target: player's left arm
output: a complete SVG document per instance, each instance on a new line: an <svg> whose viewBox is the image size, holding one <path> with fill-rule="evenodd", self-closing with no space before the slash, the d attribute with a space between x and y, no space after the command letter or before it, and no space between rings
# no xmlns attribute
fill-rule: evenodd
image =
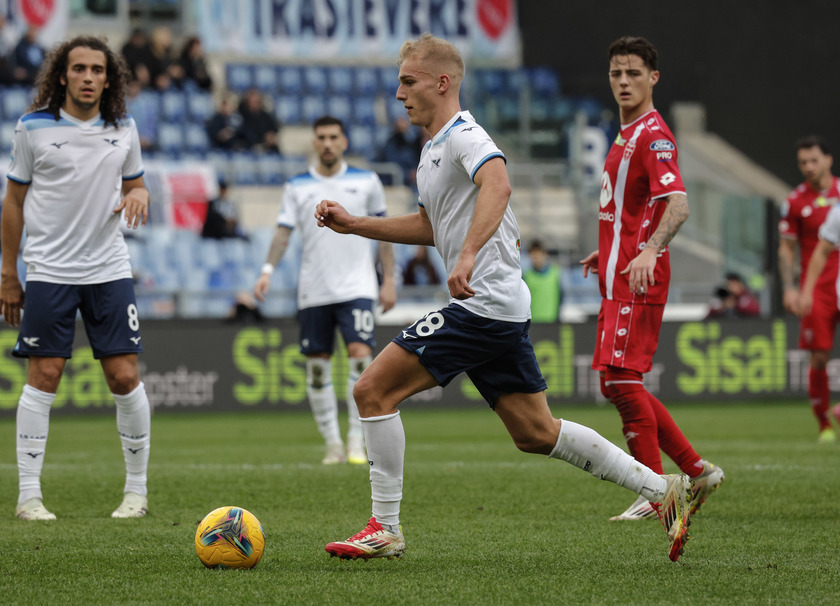
<svg viewBox="0 0 840 606"><path fill-rule="evenodd" d="M686 195L682 193L674 193L667 196L666 208L656 229L645 245L644 249L635 257L621 273L628 276L630 290L641 293L646 291L649 285L655 285L654 273L658 255L669 243L689 216L689 208Z"/></svg>
<svg viewBox="0 0 840 606"><path fill-rule="evenodd" d="M447 280L450 293L456 299L463 300L474 296L475 292L469 284L475 264L476 255L500 226L512 192L504 158L496 157L487 161L475 174L473 181L479 189L473 216L457 262Z"/></svg>
<svg viewBox="0 0 840 606"><path fill-rule="evenodd" d="M397 299L395 275L395 268L393 248L390 242L379 241L378 246L378 255L382 270L382 282L379 293L379 302L383 308L384 313L394 307Z"/></svg>
<svg viewBox="0 0 840 606"><path fill-rule="evenodd" d="M141 176L136 178L123 181L122 192L123 196L118 207L114 209L114 213L118 214L125 210L125 215L126 223L129 228L136 229L140 224L145 225L148 219L149 193L145 187L143 177Z"/></svg>

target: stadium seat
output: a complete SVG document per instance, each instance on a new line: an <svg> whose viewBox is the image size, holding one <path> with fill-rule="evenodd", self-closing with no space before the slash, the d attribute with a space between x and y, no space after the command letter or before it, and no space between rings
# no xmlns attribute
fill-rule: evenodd
<svg viewBox="0 0 840 606"><path fill-rule="evenodd" d="M203 123L212 116L215 111L212 94L202 91L194 91L187 93L187 108L190 120L204 124Z"/></svg>
<svg viewBox="0 0 840 606"><path fill-rule="evenodd" d="M28 89L17 87L5 87L2 91L2 114L4 119L15 122L26 112L33 98L32 92Z"/></svg>
<svg viewBox="0 0 840 606"><path fill-rule="evenodd" d="M0 149L5 153L10 152L14 138L16 123L15 121L3 121L0 125Z"/></svg>
<svg viewBox="0 0 840 606"><path fill-rule="evenodd" d="M376 152L376 144L372 127L355 124L349 128L349 148L351 153L363 156L366 158L373 158Z"/></svg>
<svg viewBox="0 0 840 606"><path fill-rule="evenodd" d="M329 91L332 95L350 95L354 89L354 83L355 77L353 68L342 66L327 67L327 80Z"/></svg>
<svg viewBox="0 0 840 606"><path fill-rule="evenodd" d="M399 68L395 66L379 67L379 91L388 99L395 97L397 89L399 86Z"/></svg>
<svg viewBox="0 0 840 606"><path fill-rule="evenodd" d="M187 123L185 127L185 148L188 152L195 153L206 153L209 149L209 141L206 130L203 125L195 123Z"/></svg>
<svg viewBox="0 0 840 606"><path fill-rule="evenodd" d="M379 90L379 78L376 68L370 67L360 67L355 69L355 91L356 95L371 98L375 96Z"/></svg>
<svg viewBox="0 0 840 606"><path fill-rule="evenodd" d="M537 67L529 70L529 81L533 95L546 96L554 96L560 94L560 84L559 77L556 71L549 67Z"/></svg>
<svg viewBox="0 0 840 606"><path fill-rule="evenodd" d="M185 137L182 125L178 123L162 122L158 125L158 135L157 140L159 149L168 154L177 156L185 147Z"/></svg>
<svg viewBox="0 0 840 606"><path fill-rule="evenodd" d="M281 124L294 125L303 123L303 115L301 111L301 106L300 97L293 95L279 95L274 98L274 107L275 117L279 120Z"/></svg>
<svg viewBox="0 0 840 606"><path fill-rule="evenodd" d="M353 108L349 99L346 95L334 94L327 99L326 109L326 113L344 122L345 126L353 122Z"/></svg>
<svg viewBox="0 0 840 606"><path fill-rule="evenodd" d="M254 155L246 152L240 152L232 156L232 169L234 182L238 185L256 185L260 183L257 167L257 163Z"/></svg>
<svg viewBox="0 0 840 606"><path fill-rule="evenodd" d="M241 92L254 86L254 80L252 66L245 64L238 64L235 63L226 65L226 83L228 88L237 92Z"/></svg>
<svg viewBox="0 0 840 606"><path fill-rule="evenodd" d="M372 126L376 124L375 99L370 97L358 97L353 100L353 111L356 124L366 126Z"/></svg>
<svg viewBox="0 0 840 606"><path fill-rule="evenodd" d="M306 92L310 95L325 95L328 87L326 70L322 66L309 65L302 68L303 79Z"/></svg>
<svg viewBox="0 0 840 606"><path fill-rule="evenodd" d="M322 116L326 113L326 103L323 96L317 95L306 95L301 101L301 109L302 117L305 123L311 123L318 118Z"/></svg>
<svg viewBox="0 0 840 606"><path fill-rule="evenodd" d="M172 89L165 91L160 94L160 116L164 121L175 122L182 122L185 120L187 113L186 95L181 91Z"/></svg>
<svg viewBox="0 0 840 606"><path fill-rule="evenodd" d="M259 183L266 185L279 185L286 181L283 167L283 161L281 157L276 154L262 154L257 156L257 168Z"/></svg>
<svg viewBox="0 0 840 606"><path fill-rule="evenodd" d="M297 66L287 66L278 67L279 88L278 92L284 95L301 95L304 91L303 81L300 68Z"/></svg>
<svg viewBox="0 0 840 606"><path fill-rule="evenodd" d="M274 65L264 64L259 65L255 65L253 69L254 71L253 86L264 93L273 94L278 90L279 85L277 69Z"/></svg>

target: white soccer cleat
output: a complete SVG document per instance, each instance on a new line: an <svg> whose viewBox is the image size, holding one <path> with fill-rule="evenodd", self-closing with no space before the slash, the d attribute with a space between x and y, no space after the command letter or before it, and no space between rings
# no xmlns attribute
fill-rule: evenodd
<svg viewBox="0 0 840 606"><path fill-rule="evenodd" d="M347 462L351 464L360 465L367 465L369 461L363 438L360 436L358 437L348 437L347 446Z"/></svg>
<svg viewBox="0 0 840 606"><path fill-rule="evenodd" d="M721 485L725 479L724 471L719 467L707 461L703 460L704 471L697 476L691 478L692 488L692 495L690 505L690 516L694 515L710 494L714 492Z"/></svg>
<svg viewBox="0 0 840 606"><path fill-rule="evenodd" d="M614 516L609 519L612 521L631 521L655 518L657 514L652 504L643 496L641 494L624 512L619 515Z"/></svg>
<svg viewBox="0 0 840 606"><path fill-rule="evenodd" d="M324 458L322 460L322 464L327 465L343 464L347 462L344 450L344 445L341 441L333 444L328 444Z"/></svg>
<svg viewBox="0 0 840 606"><path fill-rule="evenodd" d="M23 520L42 521L51 520L55 520L56 516L51 512L45 508L40 498L32 498L17 506L16 511L16 517Z"/></svg>
<svg viewBox="0 0 840 606"><path fill-rule="evenodd" d="M657 512L670 541L669 558L675 563L683 552L685 545L689 538L688 533L688 527L690 523L689 500L691 493L692 485L687 475L682 474L663 475L667 482L666 490L661 502L653 504Z"/></svg>
<svg viewBox="0 0 840 606"><path fill-rule="evenodd" d="M111 515L112 518L137 518L145 516L148 511L147 497L131 492L124 493L124 499L120 505Z"/></svg>
<svg viewBox="0 0 840 606"><path fill-rule="evenodd" d="M366 527L360 532L344 541L333 542L326 545L325 549L332 557L337 556L342 559L368 559L375 558L400 559L406 548L405 540L400 527L399 534L395 534L383 528L372 516Z"/></svg>

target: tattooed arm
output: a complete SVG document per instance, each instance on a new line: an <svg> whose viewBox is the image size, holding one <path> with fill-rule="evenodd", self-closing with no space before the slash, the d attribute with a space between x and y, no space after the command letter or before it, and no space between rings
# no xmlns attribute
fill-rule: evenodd
<svg viewBox="0 0 840 606"><path fill-rule="evenodd" d="M620 274L628 276L630 290L642 293L646 291L649 285L655 284L654 275L657 256L667 245L676 234L689 215L689 209L686 196L682 194L672 194L667 197L667 205L658 226L639 255L635 257Z"/></svg>

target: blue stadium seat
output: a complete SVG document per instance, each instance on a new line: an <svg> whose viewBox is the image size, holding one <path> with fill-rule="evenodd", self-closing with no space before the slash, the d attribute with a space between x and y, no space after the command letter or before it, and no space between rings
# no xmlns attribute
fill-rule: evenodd
<svg viewBox="0 0 840 606"><path fill-rule="evenodd" d="M176 90L168 90L160 93L160 116L164 121L175 122L182 122L186 119L187 109L186 96L182 91Z"/></svg>
<svg viewBox="0 0 840 606"><path fill-rule="evenodd" d="M318 118L322 116L326 113L326 103L323 96L317 95L308 95L301 100L302 116L305 123L311 123Z"/></svg>
<svg viewBox="0 0 840 606"><path fill-rule="evenodd" d="M226 83L228 88L234 91L239 92L243 91L254 86L254 79L252 66L247 64L229 63L226 68Z"/></svg>
<svg viewBox="0 0 840 606"><path fill-rule="evenodd" d="M388 98L386 101L386 108L389 122L392 123L399 118L408 118L404 104L394 98Z"/></svg>
<svg viewBox="0 0 840 606"><path fill-rule="evenodd" d="M385 98L394 98L396 91L399 86L399 68L395 66L379 67L379 91L387 97Z"/></svg>
<svg viewBox="0 0 840 606"><path fill-rule="evenodd" d="M253 84L256 88L265 93L274 94L279 88L278 74L275 66L267 64L254 65L254 73Z"/></svg>
<svg viewBox="0 0 840 606"><path fill-rule="evenodd" d="M505 92L506 80L504 70L498 69L479 69L474 71L475 79L477 86L477 95L482 96L494 96Z"/></svg>
<svg viewBox="0 0 840 606"><path fill-rule="evenodd" d="M370 126L365 126L358 124L353 124L349 130L349 146L351 153L363 156L367 158L371 158L375 156L377 150L373 130Z"/></svg>
<svg viewBox="0 0 840 606"><path fill-rule="evenodd" d="M326 107L326 113L344 122L345 127L353 122L353 108L349 98L345 95L335 94L328 97Z"/></svg>
<svg viewBox="0 0 840 606"><path fill-rule="evenodd" d="M193 121L203 123L214 113L215 109L212 94L204 91L193 91L188 93L186 99L189 118Z"/></svg>
<svg viewBox="0 0 840 606"><path fill-rule="evenodd" d="M293 125L303 123L303 115L301 111L301 104L300 97L295 95L279 95L274 98L274 107L275 117L283 124Z"/></svg>
<svg viewBox="0 0 840 606"><path fill-rule="evenodd" d="M16 125L16 121L3 121L0 125L0 149L5 153L10 152L12 147L12 143L14 139Z"/></svg>
<svg viewBox="0 0 840 606"><path fill-rule="evenodd" d="M360 67L355 69L355 92L357 96L372 97L376 95L379 89L379 78L376 68L370 67Z"/></svg>
<svg viewBox="0 0 840 606"><path fill-rule="evenodd" d="M162 122L158 125L158 134L157 141L159 149L165 153L177 155L185 148L185 137L182 125L178 123Z"/></svg>
<svg viewBox="0 0 840 606"><path fill-rule="evenodd" d="M302 68L305 90L310 95L322 95L326 93L328 87L326 70L320 66L309 65Z"/></svg>
<svg viewBox="0 0 840 606"><path fill-rule="evenodd" d="M238 185L254 185L259 184L259 175L254 155L250 153L241 152L232 156L232 162L233 180Z"/></svg>
<svg viewBox="0 0 840 606"><path fill-rule="evenodd" d="M276 154L262 154L257 156L257 168L259 183L266 185L279 185L286 181L284 174L282 158Z"/></svg>
<svg viewBox="0 0 840 606"><path fill-rule="evenodd" d="M529 75L530 86L534 95L547 96L554 96L560 94L560 84L559 77L556 71L549 67L537 67L530 70Z"/></svg>
<svg viewBox="0 0 840 606"><path fill-rule="evenodd" d="M355 73L353 68L344 66L327 67L327 80L329 91L332 95L350 95L354 89Z"/></svg>
<svg viewBox="0 0 840 606"><path fill-rule="evenodd" d="M303 79L299 66L282 66L278 68L279 78L279 92L285 95L301 95L304 91Z"/></svg>
<svg viewBox="0 0 840 606"><path fill-rule="evenodd" d="M195 123L187 123L185 127L185 149L190 152L195 153L205 153L210 149L209 140L206 130L203 125Z"/></svg>
<svg viewBox="0 0 840 606"><path fill-rule="evenodd" d="M373 98L367 97L358 97L353 100L353 106L355 122L357 124L367 126L372 126L376 124L375 101Z"/></svg>

